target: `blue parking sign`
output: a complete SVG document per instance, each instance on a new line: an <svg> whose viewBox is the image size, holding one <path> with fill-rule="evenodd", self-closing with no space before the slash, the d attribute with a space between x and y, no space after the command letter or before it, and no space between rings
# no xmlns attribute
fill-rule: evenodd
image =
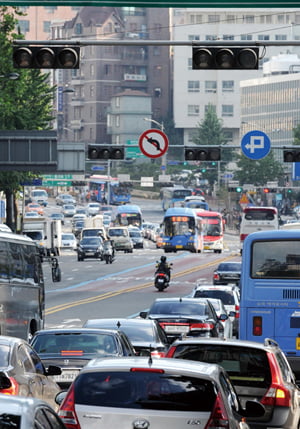
<svg viewBox="0 0 300 429"><path fill-rule="evenodd" d="M263 132L258 130L254 130L247 133L243 136L241 143L241 148L245 156L249 158L254 160L258 160L263 158L267 156L270 151L271 147L271 142L268 136Z"/></svg>

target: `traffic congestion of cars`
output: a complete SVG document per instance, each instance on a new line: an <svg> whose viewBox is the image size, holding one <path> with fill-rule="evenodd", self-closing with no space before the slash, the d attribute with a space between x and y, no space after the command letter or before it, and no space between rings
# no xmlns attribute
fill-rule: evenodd
<svg viewBox="0 0 300 429"><path fill-rule="evenodd" d="M211 271L211 283L197 282L186 296L155 298L148 308L129 318L106 317L88 318L77 328L55 328L38 330L28 342L0 336L0 407L0 428L2 418L17 425L23 412L28 427L19 425L19 429L35 427L49 429L94 429L100 426L106 429L119 426L137 429L159 428L180 428L195 425L200 428L254 429L265 428L300 429L300 390L287 360L277 343L271 339L266 339L264 344L239 340L239 321L241 261L222 261ZM77 261L84 261L88 258L104 261L104 243L111 239L118 242L114 252L144 252L150 244L152 249L160 249L162 241L161 224L143 221L143 226L115 227L112 221L112 209L101 212L101 204L91 203L82 206L63 193L54 201L62 210L50 213L49 218L64 222L61 234L61 251L66 255L77 255ZM1 393L17 397L10 402L13 412L1 414ZM32 402L17 396L34 396ZM44 381L32 382L31 378L39 376ZM120 244L122 239L129 243L129 247ZM80 230L75 230L78 222L82 223ZM115 230L120 230L123 234L115 236ZM4 358L4 351L12 351ZM44 421L39 427L37 421ZM34 392L32 385L39 389Z"/></svg>

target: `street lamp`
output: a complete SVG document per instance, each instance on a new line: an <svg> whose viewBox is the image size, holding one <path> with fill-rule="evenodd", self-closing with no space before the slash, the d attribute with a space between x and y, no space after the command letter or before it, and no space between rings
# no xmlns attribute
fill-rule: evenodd
<svg viewBox="0 0 300 429"><path fill-rule="evenodd" d="M164 132L164 126L163 122L161 123L151 118L146 118L145 116L144 121L150 122L155 124L159 127L162 132ZM161 166L162 174L165 175L166 165L167 164L166 153L161 157L162 159Z"/></svg>

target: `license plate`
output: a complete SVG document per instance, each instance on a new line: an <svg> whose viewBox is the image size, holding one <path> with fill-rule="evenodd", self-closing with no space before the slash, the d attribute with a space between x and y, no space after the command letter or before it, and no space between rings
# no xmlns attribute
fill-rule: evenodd
<svg viewBox="0 0 300 429"><path fill-rule="evenodd" d="M164 327L165 331L165 332L170 333L188 333L189 331L189 326L179 325L168 325Z"/></svg>
<svg viewBox="0 0 300 429"><path fill-rule="evenodd" d="M296 350L300 350L300 337L296 337Z"/></svg>
<svg viewBox="0 0 300 429"><path fill-rule="evenodd" d="M204 249L206 250L210 250L210 246L208 245L204 245Z"/></svg>
<svg viewBox="0 0 300 429"><path fill-rule="evenodd" d="M176 245L177 250L178 249L182 249L183 247L183 245Z"/></svg>
<svg viewBox="0 0 300 429"><path fill-rule="evenodd" d="M62 374L54 376L53 377L56 383L57 382L71 382L75 379L79 372L79 369L78 371L74 370L70 371L63 371Z"/></svg>

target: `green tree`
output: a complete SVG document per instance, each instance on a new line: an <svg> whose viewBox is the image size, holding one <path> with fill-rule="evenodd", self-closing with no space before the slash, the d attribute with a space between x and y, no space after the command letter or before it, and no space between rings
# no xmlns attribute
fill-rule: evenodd
<svg viewBox="0 0 300 429"><path fill-rule="evenodd" d="M293 130L294 141L293 144L296 145L300 145L300 124L298 124L297 127L296 126Z"/></svg>
<svg viewBox="0 0 300 429"><path fill-rule="evenodd" d="M55 87L50 86L48 82L49 78L49 73L43 73L39 70L33 69L28 70L14 69L12 58L12 42L23 37L15 31L18 26L18 18L25 15L15 7L0 6L0 88L1 92L0 113L0 130L45 130L51 128L52 112L52 104ZM20 183L25 180L34 176L33 172L27 172L8 171L4 172L0 172L0 190L5 193L7 202L6 217L7 224L14 229L16 219L13 219L13 213L17 214L13 209L16 194L21 188ZM19 77L14 80L9 79L12 75Z"/></svg>
<svg viewBox="0 0 300 429"><path fill-rule="evenodd" d="M235 179L239 180L241 185L248 184L253 184L256 186L266 186L267 181L279 181L283 178L284 174L283 166L280 162L275 159L273 150L268 155L260 160L254 160L250 159L243 155L239 155L237 165L238 169L234 175Z"/></svg>

